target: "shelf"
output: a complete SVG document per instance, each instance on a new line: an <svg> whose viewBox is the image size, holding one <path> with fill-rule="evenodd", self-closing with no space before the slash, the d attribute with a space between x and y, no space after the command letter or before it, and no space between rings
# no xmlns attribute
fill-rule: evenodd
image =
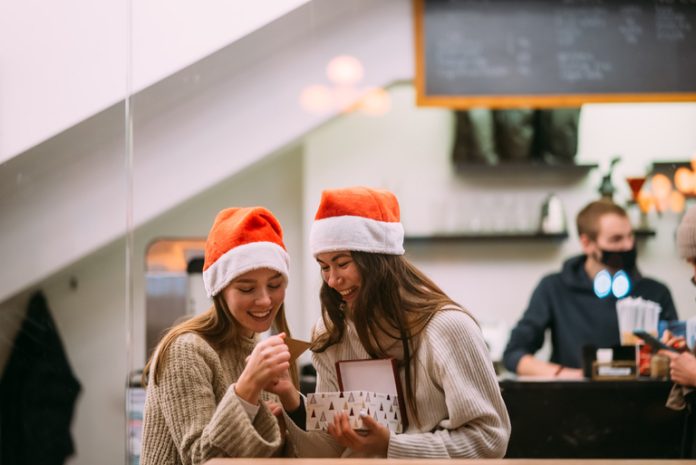
<svg viewBox="0 0 696 465"><path fill-rule="evenodd" d="M461 175L491 175L514 174L527 174L577 176L583 176L599 165L594 163L584 164L557 164L555 165L538 162L502 162L495 165L479 163L455 163L455 171Z"/></svg>
<svg viewBox="0 0 696 465"><path fill-rule="evenodd" d="M632 232L634 232L634 236L637 238L645 238L652 237L656 236L656 230L652 229L636 229Z"/></svg>
<svg viewBox="0 0 696 465"><path fill-rule="evenodd" d="M692 169L691 162L689 161L665 161L663 162L656 162L652 163L650 172L648 173L648 177L659 173L668 176L674 185L674 176L678 168L683 168ZM691 192L689 193L683 193L686 200L696 198L696 193Z"/></svg>
<svg viewBox="0 0 696 465"><path fill-rule="evenodd" d="M692 164L688 161L667 161L663 162L656 162L652 163L650 172L653 173L673 174L677 169L681 167L685 167L690 168Z"/></svg>
<svg viewBox="0 0 696 465"><path fill-rule="evenodd" d="M530 232L528 233L504 233L472 234L467 233L457 234L436 234L425 236L405 236L405 242L416 243L433 243L437 242L441 243L454 242L498 241L561 241L567 239L568 232L550 234Z"/></svg>

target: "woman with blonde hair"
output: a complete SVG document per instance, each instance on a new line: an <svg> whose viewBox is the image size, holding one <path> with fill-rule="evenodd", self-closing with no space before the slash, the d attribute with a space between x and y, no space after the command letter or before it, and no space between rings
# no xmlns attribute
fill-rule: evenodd
<svg viewBox="0 0 696 465"><path fill-rule="evenodd" d="M293 386L297 386L296 374L285 339L289 334L284 312L284 300L289 270L289 258L284 246L280 224L270 211L260 207L225 209L218 214L206 241L203 277L208 295L213 298L214 306L207 311L172 328L162 339L145 369L144 378L148 382L144 417L141 460L141 465L168 464L199 464L215 457L265 457L283 454L284 434L266 401L278 400L264 390L289 372L295 374ZM267 331L273 324L281 333L259 342L255 335ZM293 401L283 398L286 405Z"/></svg>

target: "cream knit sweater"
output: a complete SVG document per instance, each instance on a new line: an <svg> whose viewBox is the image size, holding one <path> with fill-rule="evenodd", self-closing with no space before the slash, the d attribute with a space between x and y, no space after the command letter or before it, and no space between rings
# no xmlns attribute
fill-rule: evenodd
<svg viewBox="0 0 696 465"><path fill-rule="evenodd" d="M215 457L264 457L278 454L282 446L281 436L277 421L263 403L252 421L235 393L233 383L237 380L245 365L245 359L253 349L255 341L250 339L243 341L242 349L228 350L218 353L200 337L190 332L178 337L170 347L157 386L150 380L147 391L144 417L141 460L141 465L198 464Z"/></svg>
<svg viewBox="0 0 696 465"><path fill-rule="evenodd" d="M448 458L452 457L475 458L499 458L505 455L510 433L510 421L488 353L479 328L473 319L461 309L451 309L438 312L427 325L424 331L415 369L418 382L415 394L419 411L420 427L416 423L406 401L409 426L404 434L391 434L388 450L388 458ZM318 375L316 392L339 391L335 368L335 361L371 358L361 344L354 327L349 323L343 340L322 353L314 354L313 359ZM301 431L286 415L289 436L299 457L357 456L350 448L345 450L326 433ZM320 332L325 329L321 319L315 329ZM402 369L402 384L405 388L404 374Z"/></svg>

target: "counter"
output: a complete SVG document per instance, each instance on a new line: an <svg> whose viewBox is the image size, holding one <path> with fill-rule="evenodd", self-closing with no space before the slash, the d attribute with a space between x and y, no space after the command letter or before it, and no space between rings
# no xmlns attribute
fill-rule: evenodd
<svg viewBox="0 0 696 465"><path fill-rule="evenodd" d="M506 458L660 459L675 459L681 457L682 437L686 412L670 410L664 406L672 384L668 382L647 380L625 381L534 381L504 380L499 383L512 422L512 431ZM636 460L626 461L592 461L596 465L606 464L633 464L644 463ZM280 462L245 461L234 461L238 465L287 463L288 458ZM526 465L544 463L539 460L514 460L513 464ZM317 461L294 459L292 463L300 465L319 465ZM370 461L370 465L386 465L400 462L378 460ZM673 461L647 460L646 464L677 463ZM312 382L303 392L315 392ZM209 465L222 465L230 462L214 461ZM322 464L332 465L334 460L323 460ZM347 459L341 459L340 464L351 465ZM464 462L452 460L446 463L453 465ZM582 463L570 461L560 461L564 464ZM485 461L489 465L495 465L497 461ZM418 460L408 464L418 464ZM466 461L470 465L476 461Z"/></svg>
<svg viewBox="0 0 696 465"><path fill-rule="evenodd" d="M694 461L680 460L558 460L526 459L515 460L499 459L477 460L455 459L438 460L426 459L349 459L345 458L325 459L271 458L241 458L231 459L213 459L205 463L205 465L366 465L465 465L584 465L588 464L595 465L677 465L694 464Z"/></svg>
<svg viewBox="0 0 696 465"><path fill-rule="evenodd" d="M512 432L506 458L680 458L685 411L674 411L664 407L672 383L648 380L624 381L522 381L508 380L500 382L502 394L511 418Z"/></svg>

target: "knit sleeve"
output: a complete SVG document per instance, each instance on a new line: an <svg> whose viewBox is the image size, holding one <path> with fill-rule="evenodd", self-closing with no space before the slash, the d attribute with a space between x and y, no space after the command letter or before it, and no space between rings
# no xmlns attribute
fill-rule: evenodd
<svg viewBox="0 0 696 465"><path fill-rule="evenodd" d="M471 317L462 311L441 311L433 318L426 328L422 348L424 356L419 362L426 364L425 371L442 390L445 398L447 412L436 429L430 432L391 435L388 451L388 458L448 458L452 457L475 458L500 458L505 454L510 432L510 421L488 353L479 328ZM431 407L425 403L418 406L420 411L426 411Z"/></svg>
<svg viewBox="0 0 696 465"><path fill-rule="evenodd" d="M343 453L345 448L336 442L328 433L319 431L304 431L301 425L296 425L288 415L284 413L289 439L293 444L298 457L324 458L327 457L340 457ZM334 392L339 391L335 370L332 365L331 359L326 352L313 354L313 362L317 372L317 377L316 392Z"/></svg>
<svg viewBox="0 0 696 465"><path fill-rule="evenodd" d="M204 341L195 335L184 335L176 339L169 348L158 384L151 383L149 387L160 404L166 428L173 440L183 464L200 464L213 457L264 457L273 455L281 446L280 430L275 419L268 409L262 403L253 423L242 406L234 390L234 385L230 386L217 403L213 387L223 370L216 352Z"/></svg>

